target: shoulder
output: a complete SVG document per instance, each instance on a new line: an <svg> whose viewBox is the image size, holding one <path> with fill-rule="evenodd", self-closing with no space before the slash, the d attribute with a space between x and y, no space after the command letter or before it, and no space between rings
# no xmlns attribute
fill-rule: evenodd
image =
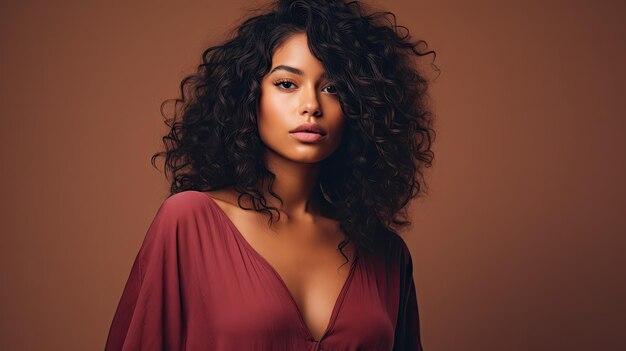
<svg viewBox="0 0 626 351"><path fill-rule="evenodd" d="M168 211L169 212L187 212L190 210L192 210L208 200L208 196L201 192L193 190L187 190L171 195L162 202L160 208Z"/></svg>
<svg viewBox="0 0 626 351"><path fill-rule="evenodd" d="M391 233L390 244L390 257L395 260L399 262L402 266L412 265L412 258L410 250L407 245L405 239L397 233Z"/></svg>
<svg viewBox="0 0 626 351"><path fill-rule="evenodd" d="M171 235L174 231L178 232L182 229L193 228L192 224L212 219L207 217L207 213L211 215L212 211L207 211L207 206L211 206L210 198L204 193L193 190L187 190L171 195L162 201L150 226L152 231L159 232L159 235Z"/></svg>
<svg viewBox="0 0 626 351"><path fill-rule="evenodd" d="M157 217L164 217L170 220L179 220L190 219L206 212L207 205L208 206L216 205L206 193L193 190L187 190L168 196L160 205L157 211Z"/></svg>
<svg viewBox="0 0 626 351"><path fill-rule="evenodd" d="M195 239L199 240L203 235L207 235L218 221L213 210L210 198L204 193L192 190L187 190L171 195L163 201L159 207L155 216L150 225L145 237L143 246L147 247L152 246L167 246L178 247L183 242L192 243Z"/></svg>
<svg viewBox="0 0 626 351"><path fill-rule="evenodd" d="M409 252L409 250L404 238L399 234L394 232L389 232L389 245L391 252L391 254L405 254Z"/></svg>

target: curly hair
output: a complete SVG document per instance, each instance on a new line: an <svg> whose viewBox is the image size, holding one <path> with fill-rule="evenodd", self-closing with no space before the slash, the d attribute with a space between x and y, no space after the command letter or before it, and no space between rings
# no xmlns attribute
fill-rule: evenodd
<svg viewBox="0 0 626 351"><path fill-rule="evenodd" d="M420 51L420 46L427 47L425 40L412 40L406 27L397 25L395 15L387 11L368 12L359 1L325 0L278 0L262 9L263 13L247 18L230 32L230 38L223 43L206 49L196 72L184 78L180 84L180 98L165 100L161 106L161 113L170 132L162 138L166 150L155 153L150 160L154 167L156 157L164 157L165 176L170 182L170 195L186 190L209 191L232 186L239 194L238 201L240 208L243 195L250 198L255 211L268 213L270 226L274 218L272 209L281 215L276 207L267 206L266 200L257 186L260 179L268 181L270 194L281 201L280 197L271 190L275 175L267 169L262 156L263 146L257 128L256 119L262 79L271 67L273 52L292 34L305 33L312 53L322 64L330 81L335 85L342 110L346 117L346 130L339 148L321 163L318 188L335 214L346 237L337 248L347 260L342 248L352 240L357 248L373 253L384 253L397 237L397 229L408 224L406 204L427 188L424 177L424 167L431 167L434 156L431 146L434 140L433 115L428 106L428 81L418 68L415 59L431 54L436 55L434 51ZM164 107L174 101L173 115L169 118Z"/></svg>

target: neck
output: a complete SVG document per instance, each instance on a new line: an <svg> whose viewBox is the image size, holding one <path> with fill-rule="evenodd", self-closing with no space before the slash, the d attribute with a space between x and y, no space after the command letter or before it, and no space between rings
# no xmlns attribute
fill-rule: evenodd
<svg viewBox="0 0 626 351"><path fill-rule="evenodd" d="M276 177L272 185L272 191L282 199L282 206L279 200L272 196L269 192L269 182L265 184L261 184L261 188L268 204L279 209L281 213L281 217L285 216L285 221L303 219L322 213L322 205L324 200L318 186L320 163L306 163L294 162L274 153L270 150L266 150L265 155L266 168L273 173Z"/></svg>

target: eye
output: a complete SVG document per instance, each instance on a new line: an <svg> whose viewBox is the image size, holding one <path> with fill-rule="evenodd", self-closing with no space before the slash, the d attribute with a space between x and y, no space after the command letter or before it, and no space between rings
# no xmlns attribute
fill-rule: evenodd
<svg viewBox="0 0 626 351"><path fill-rule="evenodd" d="M334 85L330 85L324 88L325 89L330 88L330 91L327 91L332 94L336 94L337 92L336 87Z"/></svg>
<svg viewBox="0 0 626 351"><path fill-rule="evenodd" d="M284 89L290 90L289 86L292 85L296 85L292 82L287 80L280 80L274 83L275 86L278 86Z"/></svg>
<svg viewBox="0 0 626 351"><path fill-rule="evenodd" d="M282 79L277 81L273 83L273 85L285 90L292 90L291 88L296 86L297 85L293 82L289 80ZM328 89L328 93L335 95L337 94L336 87L333 85L327 85L323 90L323 91L327 89Z"/></svg>

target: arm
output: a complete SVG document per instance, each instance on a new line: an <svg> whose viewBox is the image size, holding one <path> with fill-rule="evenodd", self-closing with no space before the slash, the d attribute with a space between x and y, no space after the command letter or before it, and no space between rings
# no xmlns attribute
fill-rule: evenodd
<svg viewBox="0 0 626 351"><path fill-rule="evenodd" d="M135 350L182 350L182 339L183 331L181 298L179 286L178 261L178 245L179 217L175 208L165 201L159 209L146 234L142 245L136 257L113 319L104 351Z"/></svg>
<svg viewBox="0 0 626 351"><path fill-rule="evenodd" d="M420 335L419 317L416 292L413 274L413 265L411 255L403 240L401 240L400 261L400 282L399 287L400 291L399 310L393 349L395 351L423 351Z"/></svg>

